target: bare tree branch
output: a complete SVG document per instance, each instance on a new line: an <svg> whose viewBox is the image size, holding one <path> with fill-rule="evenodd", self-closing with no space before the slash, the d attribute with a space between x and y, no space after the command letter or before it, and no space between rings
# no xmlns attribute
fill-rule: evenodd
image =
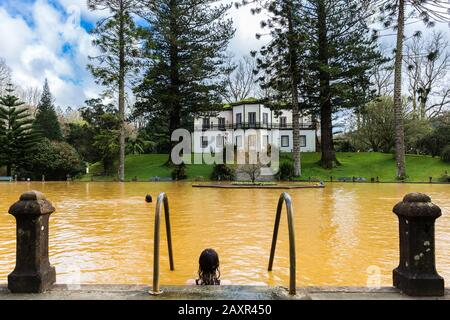
<svg viewBox="0 0 450 320"><path fill-rule="evenodd" d="M450 71L450 47L449 43L445 38L442 32L434 32L429 39L415 38L406 45L406 54L404 59L408 66L407 72L409 83L410 100L413 106L413 111L419 119L432 118L438 116L450 102L450 87L447 76Z"/></svg>
<svg viewBox="0 0 450 320"><path fill-rule="evenodd" d="M256 86L255 83L255 79L254 70L256 69L256 65L255 61L252 57L248 56L244 56L238 63L239 64L235 65L231 58L229 62L230 69L233 69L233 66L235 66L233 71L231 71L228 75L225 83L226 87L226 91L224 95L225 100L230 103L239 101L243 100L247 98L252 94L253 94Z"/></svg>

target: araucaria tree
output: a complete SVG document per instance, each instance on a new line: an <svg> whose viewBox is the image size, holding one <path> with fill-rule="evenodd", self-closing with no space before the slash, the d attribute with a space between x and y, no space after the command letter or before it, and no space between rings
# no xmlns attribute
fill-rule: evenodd
<svg viewBox="0 0 450 320"><path fill-rule="evenodd" d="M206 112L211 111L212 107L221 103L221 95L224 89L224 77L226 69L226 50L228 43L234 34L231 19L227 19L227 12L231 6L221 4L216 0L157 0L153 1L141 1L149 5L143 7L140 13L149 25L144 31L146 67L144 80L135 88L137 100L135 115L146 116L149 120L157 116L160 123L167 125L168 141L173 131L182 127L186 127L191 123L194 116Z"/></svg>
<svg viewBox="0 0 450 320"><path fill-rule="evenodd" d="M403 50L405 35L405 26L408 20L422 19L427 26L432 27L437 22L449 22L449 17L450 3L446 0L382 0L370 1L366 0L365 2L369 2L375 7L379 8L380 14L380 19L386 28L392 27L396 32L395 66L394 85L394 102L395 124L395 154L397 166L397 179L401 180L407 178L405 160L405 139L403 119L402 96L402 78L403 56Z"/></svg>
<svg viewBox="0 0 450 320"><path fill-rule="evenodd" d="M260 0L252 1L260 6L251 11L257 13L265 12L268 18L260 22L263 28L269 29L271 40L267 45L261 48L257 62L257 69L259 72L259 80L262 88L271 90L278 94L273 99L280 101L286 101L292 108L293 143L294 175L301 176L300 134L300 111L299 90L301 74L299 66L301 59L301 51L304 52L303 41L303 35L298 32L298 26L301 20L299 14L301 6L301 1L295 0L278 0L272 1ZM243 4L249 3L244 0Z"/></svg>
<svg viewBox="0 0 450 320"><path fill-rule="evenodd" d="M43 90L40 101L37 108L35 119L33 124L36 130L40 131L43 136L44 137L54 141L59 141L63 140L63 136L56 112L53 103L53 99L49 87L47 79L46 78L43 88Z"/></svg>
<svg viewBox="0 0 450 320"><path fill-rule="evenodd" d="M6 90L6 95L0 98L0 165L6 166L8 176L12 175L13 171L21 168L25 166L29 154L40 140L40 135L32 128L33 120L30 115L27 108L23 106L24 104L14 94L11 83Z"/></svg>
<svg viewBox="0 0 450 320"><path fill-rule="evenodd" d="M118 177L120 181L124 181L125 173L125 120L126 88L127 80L129 76L137 73L139 50L136 31L137 29L131 14L136 0L88 0L88 5L91 10L109 10L110 16L99 21L92 33L95 37L94 44L100 51L99 55L94 57L90 57L94 63L88 66L98 83L106 87L109 94L118 94L118 103L119 117L121 124L119 136L119 160Z"/></svg>
<svg viewBox="0 0 450 320"><path fill-rule="evenodd" d="M305 38L306 55L307 75L304 82L305 88L305 99L312 111L320 116L321 138L321 166L329 169L339 164L335 152L333 141L333 114L344 109L359 109L371 99L370 79L375 66L382 64L382 57L377 47L376 39L370 31L366 4L359 0L308 0L303 2L301 14L302 18L301 31Z"/></svg>

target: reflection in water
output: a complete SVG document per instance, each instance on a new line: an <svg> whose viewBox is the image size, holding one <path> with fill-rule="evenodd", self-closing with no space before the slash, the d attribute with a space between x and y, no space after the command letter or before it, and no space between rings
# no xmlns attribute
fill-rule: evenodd
<svg viewBox="0 0 450 320"><path fill-rule="evenodd" d="M15 220L7 211L10 205L17 200L22 192L32 189L42 191L58 210L50 218L50 258L57 270L57 281L61 283L150 283L152 270L153 226L155 203L147 204L143 199L148 192L156 198L159 192L167 192L170 204L175 264L175 272L170 272L164 231L161 240L161 284L184 284L186 280L195 276L200 252L207 247L215 248L220 253L222 277L238 284L287 285L289 276L288 241L286 214L282 215L279 238L273 272L267 272L268 261L276 207L281 190L203 189L192 188L190 183L0 183L0 282L5 282L15 263ZM393 205L409 192L423 192L429 194L444 213L436 224L437 246L437 267L440 274L448 279L450 275L450 189L449 185L367 184L328 184L325 189L306 189L288 190L293 200L297 241L298 285L365 285L371 281L375 269L383 285L391 285L391 273L398 260L398 231L397 218L392 212Z"/></svg>

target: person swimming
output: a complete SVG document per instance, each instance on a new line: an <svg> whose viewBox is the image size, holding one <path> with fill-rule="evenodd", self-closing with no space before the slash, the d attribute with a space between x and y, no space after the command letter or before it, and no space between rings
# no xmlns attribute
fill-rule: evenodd
<svg viewBox="0 0 450 320"><path fill-rule="evenodd" d="M195 285L226 285L231 283L226 280L221 280L220 277L221 276L219 266L220 265L218 253L213 249L204 249L200 256L199 261L198 278L194 280L188 280L188 284Z"/></svg>

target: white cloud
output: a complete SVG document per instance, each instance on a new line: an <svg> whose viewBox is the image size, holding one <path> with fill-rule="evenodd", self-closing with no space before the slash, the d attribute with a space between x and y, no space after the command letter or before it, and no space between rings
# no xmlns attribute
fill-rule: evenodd
<svg viewBox="0 0 450 320"><path fill-rule="evenodd" d="M100 93L102 89L95 83L92 77L86 69L89 55L95 55L96 50L93 46L91 37L85 29L80 26L80 17L93 24L108 13L104 11L89 11L85 0L53 0L58 4L59 8L53 5L47 0L12 1L6 0L0 4L0 54L6 61L13 71L14 81L22 87L41 87L46 77L49 81L51 90L56 100L56 104L64 107L69 105L74 106L82 105L85 99L94 97ZM231 41L229 50L235 54L237 58L247 54L252 50L257 50L261 45L261 41L256 40L255 35L259 30L259 17L251 15L249 6L238 9L233 7L230 12L230 16L234 21L237 30L235 38ZM231 0L223 0L229 4Z"/></svg>
<svg viewBox="0 0 450 320"><path fill-rule="evenodd" d="M13 71L14 79L17 84L23 87L41 87L47 77L57 105L64 106L81 106L85 100L97 96L102 90L101 86L96 85L91 75L86 69L86 65L89 61L88 56L96 55L96 49L92 44L91 36L80 24L80 18L93 24L109 13L105 11L90 11L87 7L87 0L0 0L0 56L4 58ZM250 11L251 6L245 6L237 9L233 6L229 14L237 31L229 46L229 50L238 58L260 48L268 39L257 40L255 35L262 32L260 26L261 15L252 15ZM437 29L442 29L448 33L448 28L441 26ZM234 0L221 0L225 3L232 3ZM390 39L386 39L388 46L393 44ZM53 6L50 2L58 4ZM423 30L422 26L417 27Z"/></svg>
<svg viewBox="0 0 450 320"><path fill-rule="evenodd" d="M86 69L89 55L94 55L95 49L91 43L91 36L80 25L80 10L75 6L68 4L64 13L59 11L45 0L38 0L30 5L28 17L13 15L0 5L0 54L13 71L13 81L22 87L41 87L46 77L49 81L49 85L58 105L64 107L69 105L74 106L82 105L85 100L98 94L101 90L94 82L91 76Z"/></svg>
<svg viewBox="0 0 450 320"><path fill-rule="evenodd" d="M263 32L260 27L261 15L253 15L250 10L255 6L248 5L237 9L233 6L230 12L230 16L234 22L234 26L236 29L236 33L230 44L230 51L234 53L238 57L249 54L251 51L258 50L268 40L263 38L259 40L256 39L256 34Z"/></svg>

